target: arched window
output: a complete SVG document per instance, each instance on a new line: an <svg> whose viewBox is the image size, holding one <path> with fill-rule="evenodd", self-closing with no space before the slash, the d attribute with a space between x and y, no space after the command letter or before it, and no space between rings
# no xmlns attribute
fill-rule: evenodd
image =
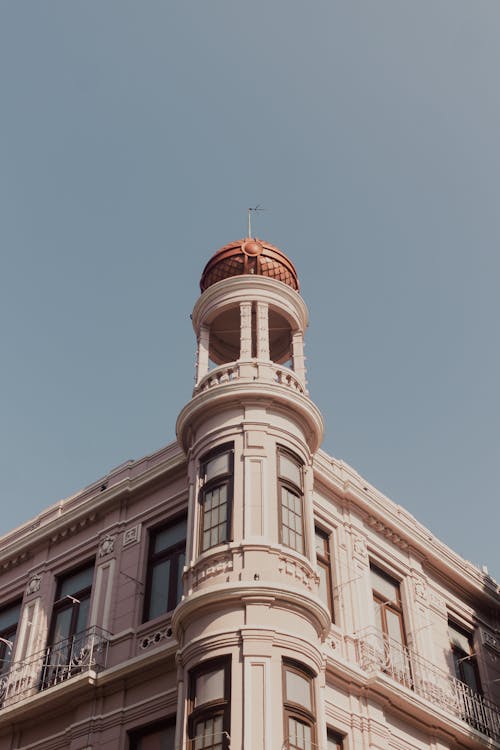
<svg viewBox="0 0 500 750"><path fill-rule="evenodd" d="M283 665L283 694L284 716L284 733L286 750L313 750L316 746L316 726L314 705L313 678L311 673L301 665L284 660Z"/></svg>

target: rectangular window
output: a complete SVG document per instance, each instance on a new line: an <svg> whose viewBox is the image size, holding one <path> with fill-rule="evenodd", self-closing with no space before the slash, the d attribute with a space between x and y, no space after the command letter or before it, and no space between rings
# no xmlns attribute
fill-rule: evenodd
<svg viewBox="0 0 500 750"><path fill-rule="evenodd" d="M472 633L464 630L449 620L448 629L450 641L450 646L453 662L454 670L456 678L466 685L474 692L481 693L481 689L477 662L477 658L474 652Z"/></svg>
<svg viewBox="0 0 500 750"><path fill-rule="evenodd" d="M204 551L231 540L231 521L233 482L233 446L224 445L219 448L204 459L201 464L201 476L200 507L201 511L200 550Z"/></svg>
<svg viewBox="0 0 500 750"><path fill-rule="evenodd" d="M385 652L385 671L392 677L405 684L411 685L410 661L406 648L406 642L399 582L375 566L370 564L370 571L373 594L374 611L376 626L382 640L382 644Z"/></svg>
<svg viewBox="0 0 500 750"><path fill-rule="evenodd" d="M290 662L283 661L283 695L285 747L289 750L313 750L316 746L313 683L312 675L303 666Z"/></svg>
<svg viewBox="0 0 500 750"><path fill-rule="evenodd" d="M343 750L343 737L337 733L329 729L327 731L327 750Z"/></svg>
<svg viewBox="0 0 500 750"><path fill-rule="evenodd" d="M175 750L174 746L175 740L175 719L169 719L169 720L153 724L130 733L129 738L129 750Z"/></svg>
<svg viewBox="0 0 500 750"><path fill-rule="evenodd" d="M88 652L88 636L87 631L94 567L92 563L58 579L55 602L53 608L52 619L43 680L43 687L48 687L69 677L78 671L82 659Z"/></svg>
<svg viewBox="0 0 500 750"><path fill-rule="evenodd" d="M14 650L18 624L22 602L18 602L4 607L0 610L0 675L6 674L9 670ZM2 698L0 693L0 699Z"/></svg>
<svg viewBox="0 0 500 750"><path fill-rule="evenodd" d="M189 706L188 729L190 744L190 750L229 750L230 744L230 691L231 671L229 658L225 658L211 661L190 672L189 693Z"/></svg>
<svg viewBox="0 0 500 750"><path fill-rule="evenodd" d="M185 559L186 533L187 519L182 518L156 529L152 530L150 534L147 575L143 622L148 621L174 609L180 600L182 593L182 576Z"/></svg>
<svg viewBox="0 0 500 750"><path fill-rule="evenodd" d="M317 527L315 529L315 543L317 562L320 580L319 585L319 595L330 611L334 623L333 594L333 590L330 557L330 542L329 535Z"/></svg>
<svg viewBox="0 0 500 750"><path fill-rule="evenodd" d="M302 464L296 457L279 447L278 452L278 483L280 518L280 542L300 553L305 555L303 514Z"/></svg>

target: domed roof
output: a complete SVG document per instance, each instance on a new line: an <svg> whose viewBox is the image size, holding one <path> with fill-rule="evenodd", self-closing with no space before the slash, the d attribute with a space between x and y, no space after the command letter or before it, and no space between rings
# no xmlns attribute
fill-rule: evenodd
<svg viewBox="0 0 500 750"><path fill-rule="evenodd" d="M221 280L238 275L252 274L265 276L281 281L299 292L299 284L296 270L293 264L279 248L255 238L247 238L230 243L219 249L208 262L205 267L200 282L200 287L202 292L212 285Z"/></svg>

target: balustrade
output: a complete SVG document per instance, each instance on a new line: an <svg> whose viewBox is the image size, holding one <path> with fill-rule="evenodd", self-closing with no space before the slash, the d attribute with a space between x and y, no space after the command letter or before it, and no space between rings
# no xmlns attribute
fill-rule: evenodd
<svg viewBox="0 0 500 750"><path fill-rule="evenodd" d="M5 708L23 699L81 674L92 671L96 672L105 668L110 634L95 626L72 636L74 637L61 641L18 662L11 663L9 670L0 677L0 705Z"/></svg>
<svg viewBox="0 0 500 750"><path fill-rule="evenodd" d="M494 704L449 673L438 668L434 664L423 658L411 649L389 638L384 634L371 628L358 633L356 637L356 649L358 665L365 671L371 674L381 672L432 703L462 719L470 726L498 742L500 741L500 712Z"/></svg>

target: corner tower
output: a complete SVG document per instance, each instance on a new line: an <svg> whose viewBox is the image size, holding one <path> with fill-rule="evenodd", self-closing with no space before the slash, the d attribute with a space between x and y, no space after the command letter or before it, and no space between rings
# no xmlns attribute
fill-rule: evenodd
<svg viewBox="0 0 500 750"><path fill-rule="evenodd" d="M247 238L222 247L208 262L200 279L201 294L191 315L197 340L196 378L193 396L177 418L177 436L187 455L190 493L183 599L174 613L173 624L179 643L179 679L185 685L185 738L208 737L218 741L247 749L281 747L291 729L286 729L272 710L275 695L282 695L283 665L292 665L297 679L311 680L321 672L321 642L330 625L330 615L319 597L312 506L312 458L323 437L322 415L308 396L304 352L304 334L308 321L308 310L300 295L298 277L293 264L279 248L256 239ZM221 707L216 723L196 697L208 678L220 684L211 700L219 700ZM236 688L236 680L245 697L243 706L226 707L228 684Z"/></svg>

